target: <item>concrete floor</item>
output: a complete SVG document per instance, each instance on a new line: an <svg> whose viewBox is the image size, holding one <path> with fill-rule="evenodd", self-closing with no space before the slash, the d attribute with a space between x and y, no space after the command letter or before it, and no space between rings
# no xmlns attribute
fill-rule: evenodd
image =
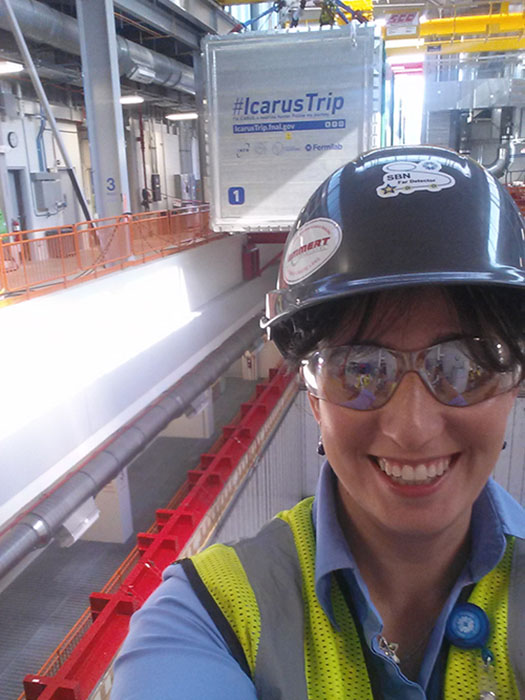
<svg viewBox="0 0 525 700"><path fill-rule="evenodd" d="M211 447L220 434L222 427L230 422L238 411L241 403L248 400L255 390L255 383L232 377L226 379L224 392L214 400L215 434L209 439L158 437L128 468L135 535L123 544L78 541L71 547L64 549L53 543L23 571L17 579L0 594L0 700L16 700L23 690L22 681L26 673L36 673L87 607L89 594L102 588L135 545L136 533L148 529L153 522L156 508L165 506L184 481L186 472L197 465L201 454Z"/></svg>

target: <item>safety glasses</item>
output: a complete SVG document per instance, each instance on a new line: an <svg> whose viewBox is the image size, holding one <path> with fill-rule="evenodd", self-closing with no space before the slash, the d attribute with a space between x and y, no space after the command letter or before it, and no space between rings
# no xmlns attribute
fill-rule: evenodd
<svg viewBox="0 0 525 700"><path fill-rule="evenodd" d="M522 372L519 363L509 367L510 354L506 345L497 339L470 338L447 341L416 351L405 352L374 345L351 345L326 348L307 357L302 363L302 375L307 388L314 396L335 404L359 410L372 410L384 406L393 395L403 376L410 371L416 372L434 397L443 404L451 406L470 406L507 391L516 386L521 380ZM475 357L483 356L483 345L492 344L491 349L504 369L496 371L481 366Z"/></svg>

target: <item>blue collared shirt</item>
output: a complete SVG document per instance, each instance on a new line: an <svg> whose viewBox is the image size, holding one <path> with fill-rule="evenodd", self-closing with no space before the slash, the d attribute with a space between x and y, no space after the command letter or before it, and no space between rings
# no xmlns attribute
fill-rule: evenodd
<svg viewBox="0 0 525 700"><path fill-rule="evenodd" d="M164 573L164 581L132 619L128 636L116 663L112 700L168 700L172 699L197 700L257 700L254 686L232 657L222 637L191 587L180 566L172 565ZM437 661L443 638L446 619L464 587L476 582L498 564L505 550L505 534L525 538L525 510L505 491L490 479L474 505L471 529L471 555L440 615L429 640L417 683L409 681L394 662L381 652L378 645L378 637L382 629L382 621L372 602L336 517L334 486L335 476L326 462L322 468L314 503L313 514L316 531L316 591L324 611L333 620L329 590L329 581L333 571L342 570L349 587L357 614L384 700L436 700L440 697L442 680Z"/></svg>

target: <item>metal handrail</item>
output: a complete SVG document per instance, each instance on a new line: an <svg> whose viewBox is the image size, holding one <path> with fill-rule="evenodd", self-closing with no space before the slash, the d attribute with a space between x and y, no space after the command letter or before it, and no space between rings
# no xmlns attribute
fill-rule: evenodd
<svg viewBox="0 0 525 700"><path fill-rule="evenodd" d="M169 255L225 235L215 233L210 229L208 204L187 205L176 210L152 211L81 222L70 225L15 232L0 235L0 294L7 303L21 300L66 287L128 267Z"/></svg>

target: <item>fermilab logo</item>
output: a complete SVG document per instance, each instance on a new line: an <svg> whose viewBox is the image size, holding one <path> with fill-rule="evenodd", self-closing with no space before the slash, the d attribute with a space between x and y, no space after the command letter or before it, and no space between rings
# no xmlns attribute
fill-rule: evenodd
<svg viewBox="0 0 525 700"><path fill-rule="evenodd" d="M340 143L322 144L313 143L313 144L308 143L310 144L306 144L305 149L307 151L323 151L342 150L344 146Z"/></svg>
<svg viewBox="0 0 525 700"><path fill-rule="evenodd" d="M335 253L341 244L342 234L339 224L331 219L319 218L308 222L297 230L288 245L283 266L283 279L288 284L294 284L307 278L324 265Z"/></svg>

